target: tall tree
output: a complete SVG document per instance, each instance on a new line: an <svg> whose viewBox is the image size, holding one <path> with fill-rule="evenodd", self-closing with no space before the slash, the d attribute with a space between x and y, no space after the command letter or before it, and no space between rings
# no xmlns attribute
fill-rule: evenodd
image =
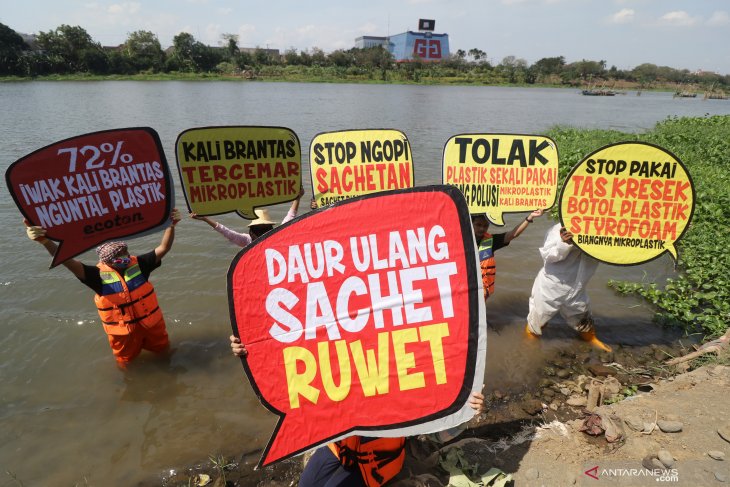
<svg viewBox="0 0 730 487"><path fill-rule="evenodd" d="M63 24L56 29L39 33L37 43L61 70L67 72L104 72L106 68L106 54L99 43L94 42L86 30L79 26L71 26Z"/></svg>
<svg viewBox="0 0 730 487"><path fill-rule="evenodd" d="M555 82L559 80L559 77L565 65L565 60L563 56L558 57L542 58L528 68L526 81L529 83L542 82Z"/></svg>
<svg viewBox="0 0 730 487"><path fill-rule="evenodd" d="M284 52L284 59L287 65L295 65L302 64L301 59L297 51L293 46Z"/></svg>
<svg viewBox="0 0 730 487"><path fill-rule="evenodd" d="M583 79L591 79L594 77L600 77L604 75L605 67L605 61L593 61L584 59L578 62L570 64L571 68L577 76Z"/></svg>
<svg viewBox="0 0 730 487"><path fill-rule="evenodd" d="M271 56L268 49L261 48L257 46L254 52L253 57L255 62L260 65L270 65L274 61ZM302 52L302 59L304 59L304 52ZM311 56L310 59L310 64L311 62Z"/></svg>
<svg viewBox="0 0 730 487"><path fill-rule="evenodd" d="M194 52L194 48L196 41L192 34L185 32L181 32L173 38L173 50L172 55L168 60L168 69L175 71L192 72L196 70L195 64L193 58Z"/></svg>
<svg viewBox="0 0 730 487"><path fill-rule="evenodd" d="M159 41L156 35L149 31L139 30L129 34L127 39L123 46L123 52L133 66L139 71L149 70L160 71L164 63L165 55L162 49Z"/></svg>
<svg viewBox="0 0 730 487"><path fill-rule="evenodd" d="M234 63L236 60L239 53L239 48L238 44L239 36L234 34L225 33L221 35L222 41L227 53L230 62Z"/></svg>
<svg viewBox="0 0 730 487"><path fill-rule="evenodd" d="M506 74L507 78L510 83L516 83L525 82L527 79L527 64L526 60L511 55L504 57L499 67L502 72Z"/></svg>
<svg viewBox="0 0 730 487"><path fill-rule="evenodd" d="M223 61L221 54L217 51L196 40L193 35L186 32L182 32L173 38L173 51L172 55L168 60L167 66L169 70L173 70L189 72L206 72L214 70L217 64Z"/></svg>
<svg viewBox="0 0 730 487"><path fill-rule="evenodd" d="M23 51L28 49L28 47L20 35L12 29L4 24L0 23L0 74L5 75L11 75L22 74L22 69L20 61Z"/></svg>
<svg viewBox="0 0 730 487"><path fill-rule="evenodd" d="M339 67L348 67L352 66L355 62L355 58L352 49L347 51L341 50L336 50L329 54L328 61L332 64Z"/></svg>
<svg viewBox="0 0 730 487"><path fill-rule="evenodd" d="M477 48L473 48L468 51L469 57L470 55L473 59L473 60L478 62L479 61L486 58L486 53L483 51Z"/></svg>
<svg viewBox="0 0 730 487"><path fill-rule="evenodd" d="M542 58L533 64L532 67L537 74L542 75L550 75L554 74L559 75L565 65L565 60L564 56L557 56L559 57Z"/></svg>
<svg viewBox="0 0 730 487"><path fill-rule="evenodd" d="M323 66L328 64L326 55L322 49L317 47L312 47L311 54L312 64L315 65Z"/></svg>

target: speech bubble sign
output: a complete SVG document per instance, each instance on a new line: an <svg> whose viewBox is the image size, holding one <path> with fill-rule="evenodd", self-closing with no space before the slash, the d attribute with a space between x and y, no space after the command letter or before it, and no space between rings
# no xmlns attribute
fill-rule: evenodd
<svg viewBox="0 0 730 487"><path fill-rule="evenodd" d="M301 149L298 137L291 129L281 127L245 126L222 126L187 129L179 135L176 142L176 158L187 204L190 211L203 215L215 215L234 211L244 218L251 220L256 219L255 208L291 201L297 198L301 185Z"/></svg>
<svg viewBox="0 0 730 487"><path fill-rule="evenodd" d="M7 185L21 213L33 225L45 228L47 237L60 243L51 263L53 267L105 241L146 233L167 223L174 197L168 166L157 131L148 127L138 127L99 131L66 139L40 149L14 162L5 173Z"/></svg>
<svg viewBox="0 0 730 487"><path fill-rule="evenodd" d="M310 145L310 164L314 198L319 206L325 206L345 199L381 191L409 188L415 185L411 147L406 135L399 130L387 129L365 129L322 133L315 136Z"/></svg>
<svg viewBox="0 0 730 487"><path fill-rule="evenodd" d="M565 182L560 199L560 221L574 235L573 242L585 252L603 262L620 265L634 265L654 259L667 251L676 261L678 253L674 244L683 234L694 212L694 187L688 171L681 161L672 153L658 146L641 142L623 142L603 147L588 155L572 169Z"/></svg>
<svg viewBox="0 0 730 487"><path fill-rule="evenodd" d="M437 431L463 423L474 415L466 403L471 390L481 390L486 354L486 316L471 221L463 197L454 187L432 186L380 193L351 199L312 212L272 231L236 255L228 273L229 306L233 331L247 347L248 356L243 362L248 379L265 407L281 417L259 463L266 465L330 441L355 434L394 437Z"/></svg>
<svg viewBox="0 0 730 487"><path fill-rule="evenodd" d="M455 186L462 191L472 214L485 214L490 221L497 225L504 225L503 214L546 209L553 205L557 197L558 159L557 146L553 140L545 136L510 134L463 134L451 137L444 146L442 183Z"/></svg>

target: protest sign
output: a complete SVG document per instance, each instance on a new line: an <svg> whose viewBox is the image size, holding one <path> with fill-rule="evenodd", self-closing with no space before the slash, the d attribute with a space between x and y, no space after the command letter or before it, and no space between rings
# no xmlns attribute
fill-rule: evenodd
<svg viewBox="0 0 730 487"><path fill-rule="evenodd" d="M301 147L297 135L289 129L280 127L238 126L190 128L179 135L176 142L176 158L188 208L199 215L215 215L235 211L244 218L251 220L256 219L254 208L295 200L298 195L301 184Z"/></svg>
<svg viewBox="0 0 730 487"><path fill-rule="evenodd" d="M574 235L573 242L584 251L599 260L611 264L630 265L650 261L667 251L676 261L677 251L674 244L685 231L694 211L694 188L688 171L676 156L663 148L643 142L625 142L606 146L590 154L574 167L565 182L560 199L560 221Z"/></svg>
<svg viewBox="0 0 730 487"><path fill-rule="evenodd" d="M243 365L250 382L265 407L281 417L262 457L263 466L333 440L357 434L389 438L437 431L460 424L474 415L467 403L471 390L481 390L486 356L486 318L474 238L467 207L459 191L446 185L385 192L351 199L315 211L275 229L239 253L230 266L228 277L229 305L233 332L249 350Z"/></svg>
<svg viewBox="0 0 730 487"><path fill-rule="evenodd" d="M557 198L558 153L556 143L547 137L530 135L504 134L463 134L451 137L445 144L443 159L443 182L457 187L464 193L471 214L485 214L492 224L504 225L503 213L532 211L551 207Z"/></svg>
<svg viewBox="0 0 730 487"><path fill-rule="evenodd" d="M401 131L389 129L369 129L367 130L352 130L323 133L316 135L310 144L310 163L313 185L313 192L315 200L320 207L349 198L381 191L414 187L413 161L410 144L405 134Z"/></svg>
<svg viewBox="0 0 730 487"><path fill-rule="evenodd" d="M42 148L14 162L5 173L7 185L21 213L32 225L46 228L47 237L60 243L50 266L55 266L105 241L145 233L167 222L174 197L168 166L158 135L152 128L142 127L101 131L70 138Z"/></svg>

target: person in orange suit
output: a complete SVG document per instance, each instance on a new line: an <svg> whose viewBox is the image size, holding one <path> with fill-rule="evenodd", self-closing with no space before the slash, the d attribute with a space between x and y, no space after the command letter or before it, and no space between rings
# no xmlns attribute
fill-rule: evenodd
<svg viewBox="0 0 730 487"><path fill-rule="evenodd" d="M170 250L174 241L175 227L180 219L179 212L174 208L170 216L171 224L164 232L160 245L150 252L136 256L131 256L125 242L117 241L104 243L96 249L100 261L95 266L87 265L75 259L69 259L61 263L68 269L84 284L95 292L95 302L112 351L120 368L124 369L144 349L161 355L169 351L169 340L163 315L158 305L155 290L149 280L150 273L160 266L162 259ZM28 237L44 246L50 255L54 255L58 247L56 243L48 239L44 228L30 225L28 221L24 220Z"/></svg>

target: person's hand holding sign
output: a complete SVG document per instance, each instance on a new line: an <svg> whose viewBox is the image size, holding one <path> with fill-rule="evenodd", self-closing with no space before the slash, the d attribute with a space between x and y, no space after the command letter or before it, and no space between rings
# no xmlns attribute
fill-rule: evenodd
<svg viewBox="0 0 730 487"><path fill-rule="evenodd" d="M569 245L573 245L573 237L575 236L564 227L560 227L560 235L563 242Z"/></svg>
<svg viewBox="0 0 730 487"><path fill-rule="evenodd" d="M532 211L529 216L524 219L529 223L533 223L534 219L539 217L543 215L545 210L541 209L537 209L537 210Z"/></svg>
<svg viewBox="0 0 730 487"><path fill-rule="evenodd" d="M173 209L170 216L171 223L174 227L175 226L181 221L181 215L178 209L177 208L173 208Z"/></svg>
<svg viewBox="0 0 730 487"><path fill-rule="evenodd" d="M484 410L484 397L483 393L479 392L472 392L469 399L468 403L471 408L475 411L475 414L481 414Z"/></svg>
<svg viewBox="0 0 730 487"><path fill-rule="evenodd" d="M243 357L247 357L248 353L245 346L238 337L232 335L229 337L231 349L234 356Z"/></svg>
<svg viewBox="0 0 730 487"><path fill-rule="evenodd" d="M36 241L40 243L44 243L47 239L45 234L47 233L45 229L39 226L32 226L28 220L24 219L23 221L26 227L26 232L29 239Z"/></svg>

